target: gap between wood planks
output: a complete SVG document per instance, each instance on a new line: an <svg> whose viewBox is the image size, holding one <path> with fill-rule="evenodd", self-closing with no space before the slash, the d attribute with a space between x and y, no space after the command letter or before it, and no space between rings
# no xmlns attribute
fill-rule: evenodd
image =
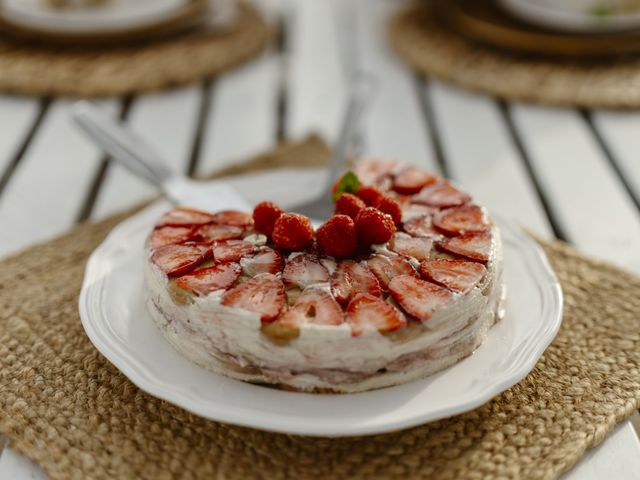
<svg viewBox="0 0 640 480"><path fill-rule="evenodd" d="M566 233L560 224L555 213L552 208L546 192L532 166L531 159L518 132L513 120L509 107L503 99L495 99L505 122L509 136L514 145L538 195L542 206L548 219L554 235L558 239L567 242L568 240Z"/></svg>
<svg viewBox="0 0 640 480"><path fill-rule="evenodd" d="M45 97L40 100L39 110L32 124L28 130L22 142L13 157L0 177L0 197L4 189L9 182L12 176L26 152L33 138L36 134L48 111L51 104L51 98Z"/></svg>
<svg viewBox="0 0 640 480"><path fill-rule="evenodd" d="M603 154L610 164L612 168L621 182L624 188L640 213L640 192L635 192L622 171L606 141L596 126L593 120L592 112L582 109L581 108L580 113L592 135L593 135Z"/></svg>
<svg viewBox="0 0 640 480"><path fill-rule="evenodd" d="M428 77L422 77L416 74L413 79L416 92L419 99L427 128L427 134L433 149L435 158L441 175L447 178L449 177L449 169L445 157L442 141L436 125L436 116L430 96L426 94L425 90L429 87L430 81ZM421 81L425 88L421 88Z"/></svg>
<svg viewBox="0 0 640 480"><path fill-rule="evenodd" d="M202 147L205 131L205 127L208 123L211 110L212 96L212 89L214 86L214 82L210 80L204 83L202 87L201 105L198 110L196 127L194 135L186 174L191 177L196 172L201 154Z"/></svg>
<svg viewBox="0 0 640 480"><path fill-rule="evenodd" d="M86 198L76 218L76 223L82 222L88 219L90 216L94 206L108 169L112 160L108 155L104 155L100 160L100 164L89 187ZM120 111L118 117L119 121L125 121L127 117L134 99L133 97L126 97L121 100Z"/></svg>

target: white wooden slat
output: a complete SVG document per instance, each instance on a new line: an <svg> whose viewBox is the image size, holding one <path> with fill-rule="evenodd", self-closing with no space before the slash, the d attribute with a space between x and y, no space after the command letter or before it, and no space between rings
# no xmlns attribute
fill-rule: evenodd
<svg viewBox="0 0 640 480"><path fill-rule="evenodd" d="M202 89L199 85L185 88L143 96L136 99L132 105L128 115L127 124L149 144L161 157L162 161L176 172L187 173L202 99ZM132 206L154 195L155 190L145 182L139 179L120 166L112 162L109 166L96 200L91 216L94 219L102 218L112 213Z"/></svg>
<svg viewBox="0 0 640 480"><path fill-rule="evenodd" d="M365 153L369 155L396 158L432 169L436 168L434 151L430 141L426 120L421 107L420 94L413 74L398 58L391 50L386 37L386 25L390 14L405 3L386 0L355 0L356 51L358 64L361 68L374 74L378 87L376 95L367 111L363 124L363 132Z"/></svg>
<svg viewBox="0 0 640 480"><path fill-rule="evenodd" d="M311 132L317 132L330 142L335 140L344 108L347 74L344 70L345 61L343 55L347 55L348 47L341 44L338 22L344 7L340 4L345 0L300 0L291 3L292 8L288 19L287 38L288 54L287 104L286 135L292 138L299 138Z"/></svg>
<svg viewBox="0 0 640 480"><path fill-rule="evenodd" d="M538 195L519 154L510 137L506 124L496 103L489 97L461 90L433 80L425 89L424 93L430 97L449 175L467 189L483 204L493 212L539 234L547 237L551 236L551 229Z"/></svg>
<svg viewBox="0 0 640 480"><path fill-rule="evenodd" d="M637 198L640 198L640 114L636 111L632 112L626 111L594 111L593 116L593 121L629 185Z"/></svg>
<svg viewBox="0 0 640 480"><path fill-rule="evenodd" d="M0 134L0 174L1 176L14 157L23 142L38 114L40 108L40 104L38 100L32 98L20 97L12 97L1 94L0 99Z"/></svg>
<svg viewBox="0 0 640 480"><path fill-rule="evenodd" d="M0 479L5 480L46 480L50 477L34 462L13 450L7 447L2 453L0 460Z"/></svg>
<svg viewBox="0 0 640 480"><path fill-rule="evenodd" d="M517 104L512 107L513 117L536 174L562 229L573 243L586 252L609 260L624 268L640 272L640 216L585 122L575 111Z"/></svg>
<svg viewBox="0 0 640 480"><path fill-rule="evenodd" d="M261 57L238 69L230 72L216 80L211 93L208 119L203 131L202 146L196 172L200 174L208 173L228 165L239 159L243 159L272 147L275 143L278 125L277 120L279 73L279 60L275 51L271 49Z"/></svg>
<svg viewBox="0 0 640 480"><path fill-rule="evenodd" d="M627 480L637 480L640 472L640 442L630 421L626 421L616 427L603 443L593 449L588 451L575 467L563 476L563 480L600 480L604 479Z"/></svg>
<svg viewBox="0 0 640 480"><path fill-rule="evenodd" d="M289 0L253 0L253 5L260 9L260 10L267 20L267 21L272 23L276 23L280 21L287 7Z"/></svg>
<svg viewBox="0 0 640 480"><path fill-rule="evenodd" d="M101 154L70 120L71 100L61 100L53 102L48 113L0 198L0 223L2 227L2 234L0 238L0 256L35 242L47 239L71 227L81 209L98 166ZM106 101L100 105L115 113L118 105L114 102Z"/></svg>

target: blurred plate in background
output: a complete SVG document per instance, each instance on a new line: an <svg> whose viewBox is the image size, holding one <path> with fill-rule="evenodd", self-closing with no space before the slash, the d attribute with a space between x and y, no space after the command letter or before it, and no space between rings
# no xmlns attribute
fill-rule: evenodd
<svg viewBox="0 0 640 480"><path fill-rule="evenodd" d="M446 2L439 2L435 4L438 13L449 28L464 37L494 47L519 53L552 56L579 58L600 58L640 52L640 30L606 35L568 32L546 29L523 21L507 12L498 4L500 0L453 0Z"/></svg>
<svg viewBox="0 0 640 480"><path fill-rule="evenodd" d="M500 4L512 14L523 20L545 28L578 33L610 33L626 31L640 28L640 0L499 0Z"/></svg>
<svg viewBox="0 0 640 480"><path fill-rule="evenodd" d="M231 5L230 0L219 0L215 2L204 0L104 0L87 6L77 7L54 7L48 2L41 0L0 0L0 26L4 32L24 38L70 42L97 42L126 41L173 33L179 30L197 26L209 20L217 4Z"/></svg>

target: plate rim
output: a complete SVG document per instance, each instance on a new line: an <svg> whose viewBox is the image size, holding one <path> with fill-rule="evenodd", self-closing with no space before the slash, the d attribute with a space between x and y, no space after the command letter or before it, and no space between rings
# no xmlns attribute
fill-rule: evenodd
<svg viewBox="0 0 640 480"><path fill-rule="evenodd" d="M185 409L198 416L219 422L268 431L290 434L327 437L339 437L359 435L369 435L392 432L442 419L472 410L484 404L527 376L555 337L562 323L563 299L561 286L542 248L531 238L527 236L509 222L494 216L502 232L506 231L529 250L529 260L538 262L538 270L545 276L548 299L544 316L548 319L544 327L534 335L536 341L530 342L524 351L515 352L524 356L515 367L501 371L501 380L493 381L489 386L483 381L483 391L455 405L409 416L383 424L369 423L348 424L337 432L332 424L326 427L321 424L303 426L282 421L282 415L271 413L258 421L250 415L228 411L221 416L203 411L196 399L177 390L175 386L157 378L153 379L145 367L128 354L112 332L110 341L105 335L109 335L109 321L92 322L92 315L100 315L105 320L108 316L103 308L104 302L98 302L105 290L99 286L104 283L104 255L116 240L147 217L152 221L167 204L159 200L115 226L89 257L78 302L81 321L87 336L100 353L133 383L147 393ZM317 395L308 393L296 393L300 395Z"/></svg>
<svg viewBox="0 0 640 480"><path fill-rule="evenodd" d="M550 29L579 33L603 34L610 33L621 33L638 28L640 24L640 12L622 15L614 15L603 21L600 17L592 17L584 12L558 12L544 6L524 0L498 0L502 7L522 20Z"/></svg>

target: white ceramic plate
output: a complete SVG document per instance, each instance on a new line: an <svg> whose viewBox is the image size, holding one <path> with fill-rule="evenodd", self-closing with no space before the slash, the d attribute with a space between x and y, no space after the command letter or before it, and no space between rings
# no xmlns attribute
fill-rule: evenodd
<svg viewBox="0 0 640 480"><path fill-rule="evenodd" d="M613 0L499 0L500 4L507 10L521 19L542 27L558 30L579 33L610 33L621 32L640 28L640 10L635 10L624 12L617 12L613 6L624 2Z"/></svg>
<svg viewBox="0 0 640 480"><path fill-rule="evenodd" d="M519 381L529 372L556 334L561 323L562 301L561 289L541 250L534 242L507 223L499 222L503 234L505 272L508 294L505 319L493 328L484 344L471 356L451 368L425 379L387 389L347 395L317 395L283 391L245 383L214 374L191 363L176 352L161 335L146 311L142 297L143 247L145 238L160 214L169 206L160 201L117 226L91 256L88 262L79 303L81 319L88 336L101 353L143 390L204 417L223 422L286 433L323 436L339 436L371 434L401 429L468 411L486 402ZM244 185L253 185L252 198L272 198L267 192L282 184L276 175L250 178ZM282 192L275 192L273 200L277 201Z"/></svg>

